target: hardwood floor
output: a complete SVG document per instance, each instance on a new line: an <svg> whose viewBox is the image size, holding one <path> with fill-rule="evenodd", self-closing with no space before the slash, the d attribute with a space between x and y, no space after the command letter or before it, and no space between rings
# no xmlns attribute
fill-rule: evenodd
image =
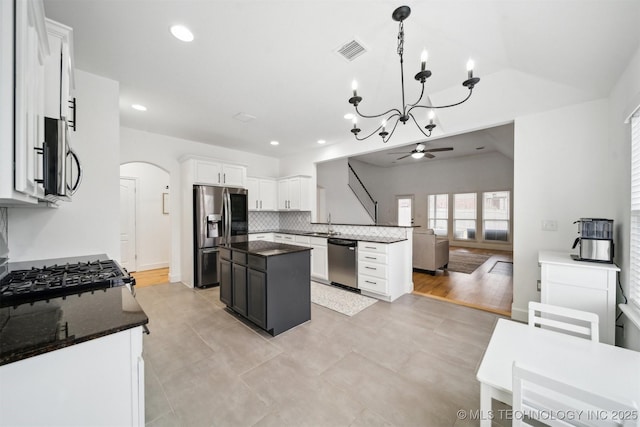
<svg viewBox="0 0 640 427"><path fill-rule="evenodd" d="M159 269L149 270L138 272L134 272L130 274L136 279L136 287L142 287L160 284L169 283L168 272L169 274L169 268L161 268Z"/></svg>
<svg viewBox="0 0 640 427"><path fill-rule="evenodd" d="M413 271L414 293L425 296L487 311L507 316L511 316L511 308L513 293L513 276L489 272L497 261L513 262L512 252L456 247L451 246L449 252L485 254L492 256L471 274L460 273L451 271L437 271L435 277L427 273Z"/></svg>

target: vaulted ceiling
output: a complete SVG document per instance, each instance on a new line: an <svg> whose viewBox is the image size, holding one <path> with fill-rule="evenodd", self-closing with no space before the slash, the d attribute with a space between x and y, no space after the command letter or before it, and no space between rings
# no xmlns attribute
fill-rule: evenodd
<svg viewBox="0 0 640 427"><path fill-rule="evenodd" d="M317 148L319 139L326 140L328 145L351 139L350 124L342 116L351 110L348 100L352 78L358 79L365 112L385 110L400 104L399 67L396 51L397 23L391 20L391 13L401 3L376 0L324 0L318 1L278 0L45 0L46 16L73 27L77 68L119 81L122 126L278 157ZM428 48L431 76L426 89L439 100L453 101L467 93L460 83L466 78L465 63L470 56L476 61L476 75L483 79L469 103L481 103L489 94L498 99L521 94L492 93L487 81L501 80L509 71L526 88L529 79L543 80L563 89L578 101L606 97L632 55L638 49L640 38L640 1L634 0L530 0L407 1L413 12L405 23L405 61L408 102L417 97L418 84L411 78L418 70L421 49ZM351 63L338 55L335 51L354 37L369 50ZM463 108L438 115L438 124L444 130L471 118ZM196 37L192 43L179 42L168 31L175 22L189 26ZM233 117L240 112L256 118L245 123ZM149 110L140 113L130 107L134 103L144 104ZM281 144L275 148L268 142L278 140Z"/></svg>

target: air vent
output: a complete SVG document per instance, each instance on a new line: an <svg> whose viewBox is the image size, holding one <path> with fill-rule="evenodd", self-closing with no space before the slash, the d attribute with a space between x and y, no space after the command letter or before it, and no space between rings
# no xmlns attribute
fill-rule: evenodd
<svg viewBox="0 0 640 427"><path fill-rule="evenodd" d="M347 42L336 51L337 53L348 61L352 61L367 51L363 44L358 41L354 39L354 40Z"/></svg>

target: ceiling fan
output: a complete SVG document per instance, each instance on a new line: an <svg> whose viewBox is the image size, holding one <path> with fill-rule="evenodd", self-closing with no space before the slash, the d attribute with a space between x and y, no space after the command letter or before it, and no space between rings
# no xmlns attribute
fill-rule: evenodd
<svg viewBox="0 0 640 427"><path fill-rule="evenodd" d="M426 149L425 145L421 143L418 143L415 148L408 153L404 152L392 152L387 154L406 154L403 156L395 160L400 160L410 156L415 159L419 159L425 157L430 159L436 157L432 153L437 152L452 151L454 147L447 147Z"/></svg>

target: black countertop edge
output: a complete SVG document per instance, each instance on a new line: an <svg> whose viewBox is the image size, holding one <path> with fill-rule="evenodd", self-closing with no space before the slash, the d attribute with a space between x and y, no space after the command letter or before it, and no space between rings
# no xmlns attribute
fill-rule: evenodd
<svg viewBox="0 0 640 427"><path fill-rule="evenodd" d="M249 234L274 233L278 233L296 235L311 237L328 238L334 238L352 240L356 240L365 242L389 244L408 240L407 238L393 237L369 236L346 234L341 234L326 236L311 235L312 231L286 230L281 229L277 230L250 231Z"/></svg>
<svg viewBox="0 0 640 427"><path fill-rule="evenodd" d="M21 360L148 324L149 318L129 290L125 286L121 286L38 301L0 308L0 366Z"/></svg>
<svg viewBox="0 0 640 427"><path fill-rule="evenodd" d="M220 246L221 247L263 257L275 256L298 252L309 251L313 249L310 247L281 243L262 241L251 241L249 242L238 242L230 243Z"/></svg>
<svg viewBox="0 0 640 427"><path fill-rule="evenodd" d="M325 225L330 226L328 225L336 226L334 225L347 226L355 226L370 227L374 227L403 228L422 228L418 225L407 226L403 226L390 224L362 224L340 223L333 223L312 222L311 225Z"/></svg>
<svg viewBox="0 0 640 427"><path fill-rule="evenodd" d="M135 323L120 327L107 330L80 338L73 338L73 337L50 344L45 346L39 345L29 349L25 349L8 355L0 357L0 366L43 354L53 351L99 338L147 324L149 323L148 318L147 317L146 321Z"/></svg>

